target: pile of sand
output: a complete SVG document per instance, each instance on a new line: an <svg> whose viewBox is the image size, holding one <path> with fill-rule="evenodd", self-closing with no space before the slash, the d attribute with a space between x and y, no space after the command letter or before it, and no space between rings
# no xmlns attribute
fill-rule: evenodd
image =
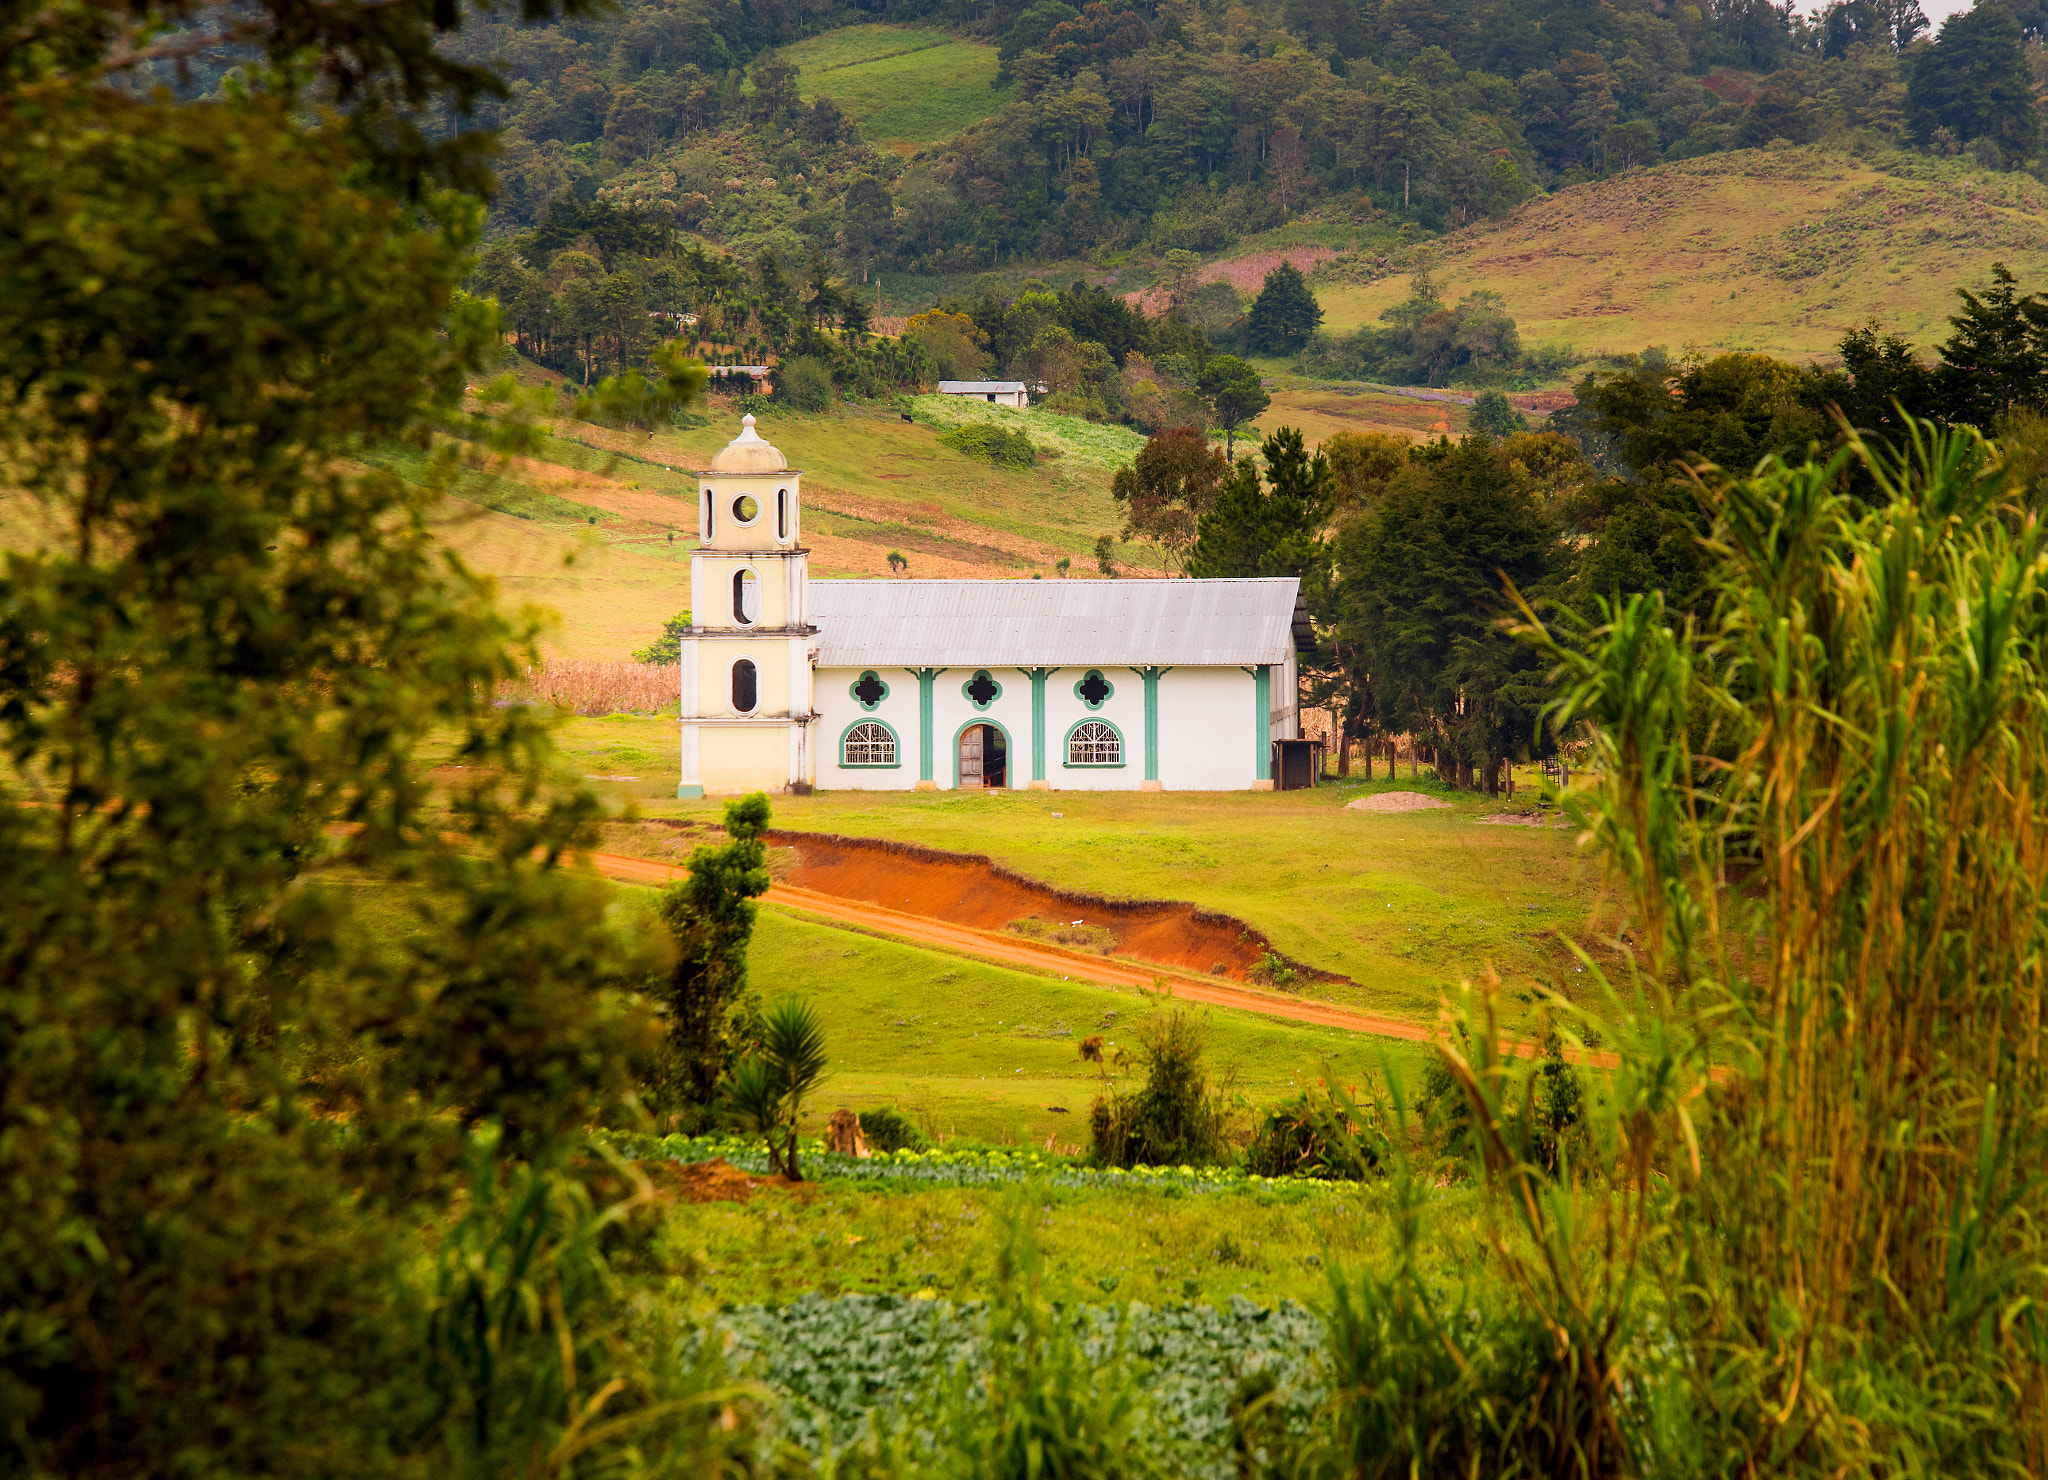
<svg viewBox="0 0 2048 1480"><path fill-rule="evenodd" d="M1346 804L1345 809L1373 812L1409 812L1430 809L1448 808L1450 804L1422 793L1409 791L1392 791L1364 797Z"/></svg>

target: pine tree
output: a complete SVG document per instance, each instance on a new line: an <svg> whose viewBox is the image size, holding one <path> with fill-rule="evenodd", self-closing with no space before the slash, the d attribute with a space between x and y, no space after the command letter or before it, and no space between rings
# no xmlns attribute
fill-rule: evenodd
<svg viewBox="0 0 2048 1480"><path fill-rule="evenodd" d="M1311 456L1298 429L1282 427L1266 440L1261 450L1268 471L1264 483L1254 462L1236 465L1218 495L1214 507L1200 520L1198 539L1188 561L1189 574L1200 578L1297 576L1311 597L1323 585L1328 559L1323 533L1335 505L1334 480L1327 460L1320 451Z"/></svg>
<svg viewBox="0 0 2048 1480"><path fill-rule="evenodd" d="M1503 438L1528 429L1527 417L1516 410L1505 394L1496 389L1489 389L1481 392L1474 402L1469 423L1474 432L1496 438Z"/></svg>
<svg viewBox="0 0 2048 1480"><path fill-rule="evenodd" d="M1324 313L1300 271L1285 260L1268 273L1247 317L1246 334L1251 349L1270 354L1291 354L1302 348L1320 325Z"/></svg>
<svg viewBox="0 0 2048 1480"><path fill-rule="evenodd" d="M1372 675L1372 700L1381 724L1425 736L1440 752L1440 770L1468 783L1476 766L1490 781L1500 760L1541 748L1541 712L1550 695L1539 664L1501 629L1501 619L1512 612L1503 579L1530 597L1546 591L1563 568L1565 547L1531 492L1515 480L1503 446L1486 438L1427 447L1410 468L1394 478L1369 513L1345 526L1334 554L1339 575L1324 606L1332 640L1349 646L1353 664Z"/></svg>
<svg viewBox="0 0 2048 1480"><path fill-rule="evenodd" d="M2048 406L2048 297L2041 294L2017 295L2015 276L2001 263L1992 264L1993 286L1980 296L1965 289L1956 290L1964 305L1962 312L1950 320L1954 331L1940 349L1943 362L1933 375L1937 396L1947 420L1970 424L1989 434L2000 415L2014 408L2041 409Z"/></svg>

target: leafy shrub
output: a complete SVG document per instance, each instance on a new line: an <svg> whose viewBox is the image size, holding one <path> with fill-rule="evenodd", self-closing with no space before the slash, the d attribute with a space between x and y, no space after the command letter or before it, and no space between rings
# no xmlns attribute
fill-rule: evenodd
<svg viewBox="0 0 2048 1480"><path fill-rule="evenodd" d="M1147 1071L1147 1085L1135 1095L1127 1096L1113 1090L1097 1098L1091 1109L1091 1134L1094 1160L1108 1166L1211 1164L1226 1154L1229 1117L1224 1095L1210 1083L1203 1063L1204 1035L1199 1022L1184 1009L1175 1008L1158 1014L1141 1031L1139 1052Z"/></svg>
<svg viewBox="0 0 2048 1480"><path fill-rule="evenodd" d="M692 614L686 610L666 620L659 637L647 647L632 653L632 661L638 664L679 664L681 654L681 643L692 623Z"/></svg>
<svg viewBox="0 0 2048 1480"><path fill-rule="evenodd" d="M1267 950L1248 972L1250 979L1281 991L1293 991L1299 987L1301 980L1300 974L1281 957Z"/></svg>
<svg viewBox="0 0 2048 1480"><path fill-rule="evenodd" d="M1327 1086L1320 1096L1308 1091L1269 1112L1246 1151L1245 1169L1258 1176L1303 1176L1333 1180L1364 1180L1380 1173L1390 1152L1376 1106L1361 1106L1347 1089Z"/></svg>
<svg viewBox="0 0 2048 1480"><path fill-rule="evenodd" d="M1035 466L1039 452L1023 432L989 424L969 424L942 435L939 441L969 456L996 466L1023 469Z"/></svg>
<svg viewBox="0 0 2048 1480"><path fill-rule="evenodd" d="M892 1108L883 1107L859 1113L858 1119L862 1133L872 1150L892 1153L907 1150L921 1151L927 1148L925 1138L910 1120Z"/></svg>
<svg viewBox="0 0 2048 1480"><path fill-rule="evenodd" d="M815 357L800 356L778 367L776 375L777 397L796 409L813 412L823 412L832 408L833 388L830 371L824 363Z"/></svg>

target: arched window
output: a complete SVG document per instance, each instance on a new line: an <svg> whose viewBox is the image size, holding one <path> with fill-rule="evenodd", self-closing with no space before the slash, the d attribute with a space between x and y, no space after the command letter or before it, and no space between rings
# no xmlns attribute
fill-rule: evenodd
<svg viewBox="0 0 2048 1480"><path fill-rule="evenodd" d="M1122 765L1122 738L1111 725L1095 721L1087 721L1076 726L1069 734L1067 765L1074 766Z"/></svg>
<svg viewBox="0 0 2048 1480"><path fill-rule="evenodd" d="M732 707L736 713L750 713L757 707L758 697L757 669L751 660L742 658L734 663L731 674Z"/></svg>
<svg viewBox="0 0 2048 1480"><path fill-rule="evenodd" d="M842 764L849 767L892 766L898 765L896 736L885 726L875 722L864 722L851 726L842 740Z"/></svg>
<svg viewBox="0 0 2048 1480"><path fill-rule="evenodd" d="M733 576L733 610L735 621L740 624L751 625L757 621L759 616L759 581L751 570L741 569Z"/></svg>
<svg viewBox="0 0 2048 1480"><path fill-rule="evenodd" d="M777 539L786 542L789 538L789 489L780 487L777 491Z"/></svg>

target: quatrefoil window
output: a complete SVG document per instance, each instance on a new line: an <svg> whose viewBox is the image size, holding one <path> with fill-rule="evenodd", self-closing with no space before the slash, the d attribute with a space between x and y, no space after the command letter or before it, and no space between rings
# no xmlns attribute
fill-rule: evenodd
<svg viewBox="0 0 2048 1480"><path fill-rule="evenodd" d="M888 694L889 688L873 670L864 671L849 691L864 709L873 711Z"/></svg>
<svg viewBox="0 0 2048 1480"><path fill-rule="evenodd" d="M976 673L963 687L963 693L978 710L985 710L1001 695L1002 687L986 670Z"/></svg>
<svg viewBox="0 0 2048 1480"><path fill-rule="evenodd" d="M1091 670L1075 685L1075 693L1089 709L1099 709L1114 692L1114 686L1097 670Z"/></svg>

